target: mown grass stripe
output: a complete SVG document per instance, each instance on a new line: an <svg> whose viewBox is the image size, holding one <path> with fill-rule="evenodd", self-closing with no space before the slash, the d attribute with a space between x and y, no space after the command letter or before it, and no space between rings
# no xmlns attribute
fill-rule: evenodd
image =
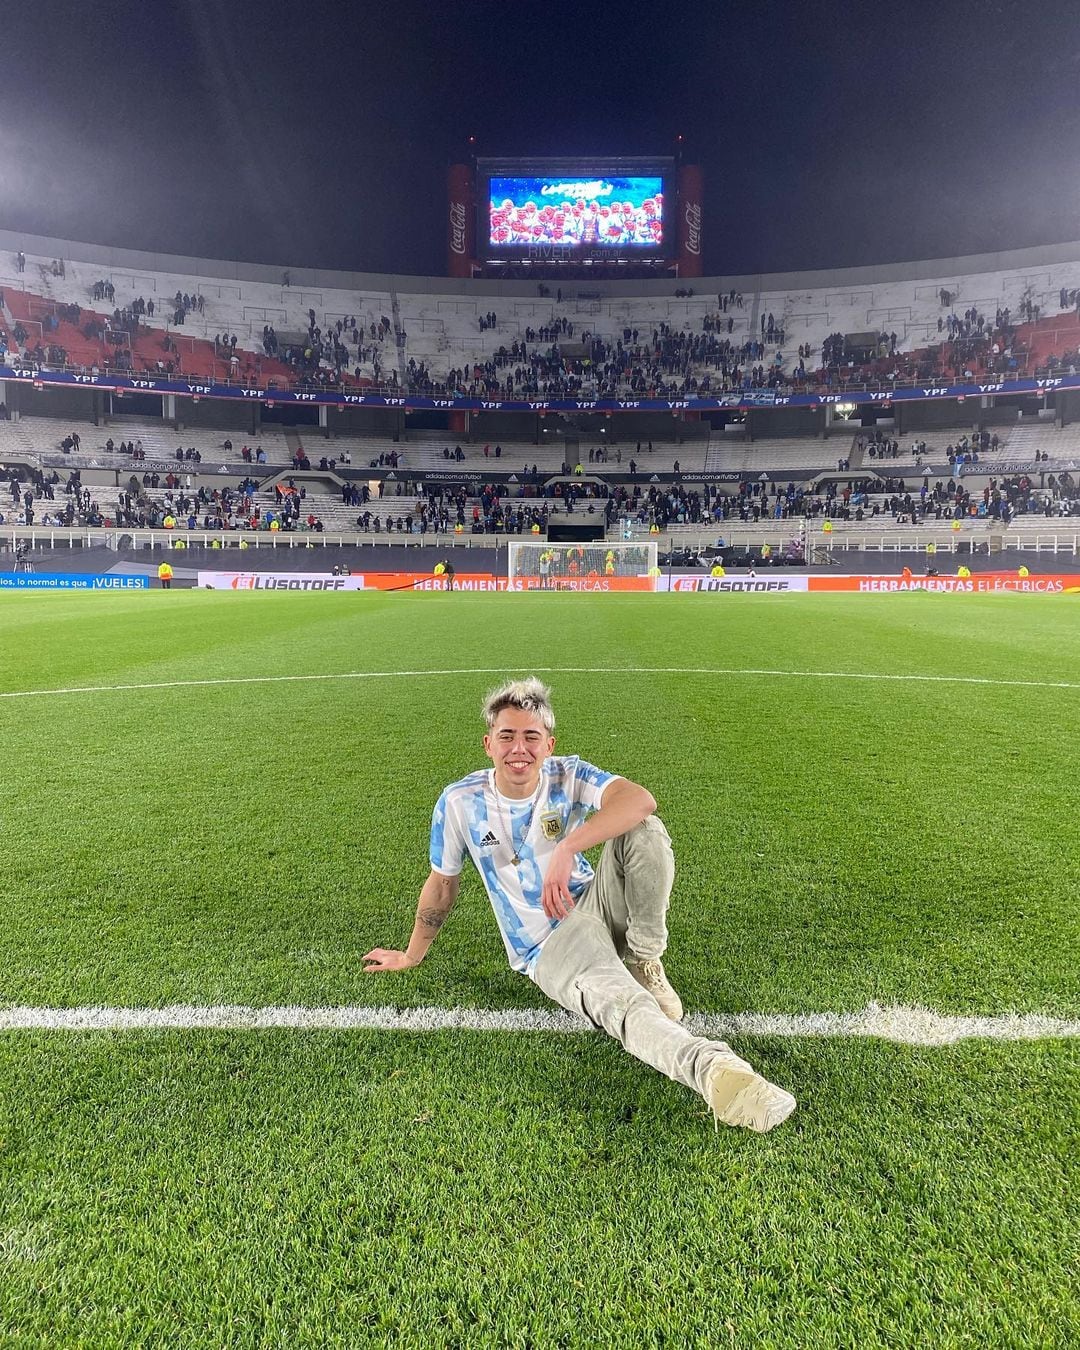
<svg viewBox="0 0 1080 1350"><path fill-rule="evenodd" d="M158 1008L86 1007L69 1008L19 1007L0 1008L0 1031L52 1030L63 1031L227 1030L299 1029L306 1030L541 1032L578 1033L593 1030L588 1022L561 1011L516 1009L494 1010L426 1007L406 1009L352 1005L332 1007L285 1006L255 1007L228 1005L174 1005ZM915 1006L869 1006L860 1011L792 1014L746 1012L691 1014L684 1023L691 1032L716 1038L741 1036L873 1038L926 1047L948 1045L966 1039L1009 1041L1080 1038L1080 1020L1066 1020L1040 1014L950 1015Z"/></svg>

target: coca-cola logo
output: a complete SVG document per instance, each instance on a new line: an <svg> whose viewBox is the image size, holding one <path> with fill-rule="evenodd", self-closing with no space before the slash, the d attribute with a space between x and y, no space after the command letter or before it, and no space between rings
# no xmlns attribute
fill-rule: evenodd
<svg viewBox="0 0 1080 1350"><path fill-rule="evenodd" d="M467 216L465 204L461 202L451 202L449 209L449 222L451 234L450 243L451 250L457 255L464 255L466 251L466 224Z"/></svg>
<svg viewBox="0 0 1080 1350"><path fill-rule="evenodd" d="M699 203L693 202L687 202L685 206L684 217L687 228L685 246L688 253L696 255L700 253L701 235L701 207Z"/></svg>

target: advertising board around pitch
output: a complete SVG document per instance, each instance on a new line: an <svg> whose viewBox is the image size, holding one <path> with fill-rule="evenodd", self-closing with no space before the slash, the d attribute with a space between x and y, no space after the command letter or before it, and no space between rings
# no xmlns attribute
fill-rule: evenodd
<svg viewBox="0 0 1080 1350"><path fill-rule="evenodd" d="M1080 594L1080 574L1043 574L1020 578L1016 572L979 572L970 577L932 576L806 574L771 569L753 576L735 574L721 577L707 575L591 576L553 578L496 576L489 573L456 573L452 589L456 592L538 592L573 591L599 593L636 592L692 593L726 595L855 594L901 594L915 591L954 594ZM421 591L444 592L450 589L445 579L430 572L397 572L357 574L199 571L198 587L219 590L292 592ZM78 576L79 589L91 589L90 581L106 583L93 589L148 585L147 578L91 578ZM44 582L45 578L19 576L18 581ZM0 573L0 590L6 584Z"/></svg>
<svg viewBox="0 0 1080 1350"><path fill-rule="evenodd" d="M93 574L85 573L46 573L2 572L0 576L0 590L56 590L111 591L149 588L150 581L146 575Z"/></svg>
<svg viewBox="0 0 1080 1350"><path fill-rule="evenodd" d="M1080 574L1043 574L1020 578L1016 572L978 572L968 577L938 576L865 575L800 574L770 571L766 574L716 577L705 575L662 576L656 579L659 591L723 594L761 594L774 595L800 593L875 594L899 594L913 591L958 594L1020 593L1025 594L1080 594Z"/></svg>
<svg viewBox="0 0 1080 1350"><path fill-rule="evenodd" d="M335 592L365 590L365 577L361 575L336 575L328 573L254 572L205 571L201 569L197 575L197 584L199 588L220 590L251 591L263 590L303 592L331 591Z"/></svg>
<svg viewBox="0 0 1080 1350"><path fill-rule="evenodd" d="M428 572L388 573L370 573L335 576L331 573L237 572L198 571L197 587L214 590L296 592L341 592L369 590L404 591L410 590L443 592L451 589L445 578ZM651 576L562 578L545 585L539 577L509 578L488 573L456 573L452 587L454 592L470 592L563 590L601 593L619 591L654 591L657 580Z"/></svg>

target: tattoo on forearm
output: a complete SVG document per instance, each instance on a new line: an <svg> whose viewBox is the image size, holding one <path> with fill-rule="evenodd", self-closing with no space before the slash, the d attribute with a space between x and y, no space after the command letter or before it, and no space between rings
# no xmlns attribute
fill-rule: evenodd
<svg viewBox="0 0 1080 1350"><path fill-rule="evenodd" d="M420 909L418 918L423 926L436 932L441 928L449 914L449 910L442 910L432 907Z"/></svg>

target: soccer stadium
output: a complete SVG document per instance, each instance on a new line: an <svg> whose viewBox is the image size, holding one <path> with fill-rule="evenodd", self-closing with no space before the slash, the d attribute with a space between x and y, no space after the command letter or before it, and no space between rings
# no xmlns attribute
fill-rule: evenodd
<svg viewBox="0 0 1080 1350"><path fill-rule="evenodd" d="M1074 822L1080 647L1080 244L1001 241L995 251L783 270L717 270L708 158L678 136L661 152L554 155L455 141L437 186L440 273L418 272L402 236L400 271L343 271L294 251L268 263L240 237L230 257L168 253L142 238L0 227L0 687L8 787L0 921L0 1344L16 1346L1063 1346L1080 1338L1080 858Z"/></svg>

